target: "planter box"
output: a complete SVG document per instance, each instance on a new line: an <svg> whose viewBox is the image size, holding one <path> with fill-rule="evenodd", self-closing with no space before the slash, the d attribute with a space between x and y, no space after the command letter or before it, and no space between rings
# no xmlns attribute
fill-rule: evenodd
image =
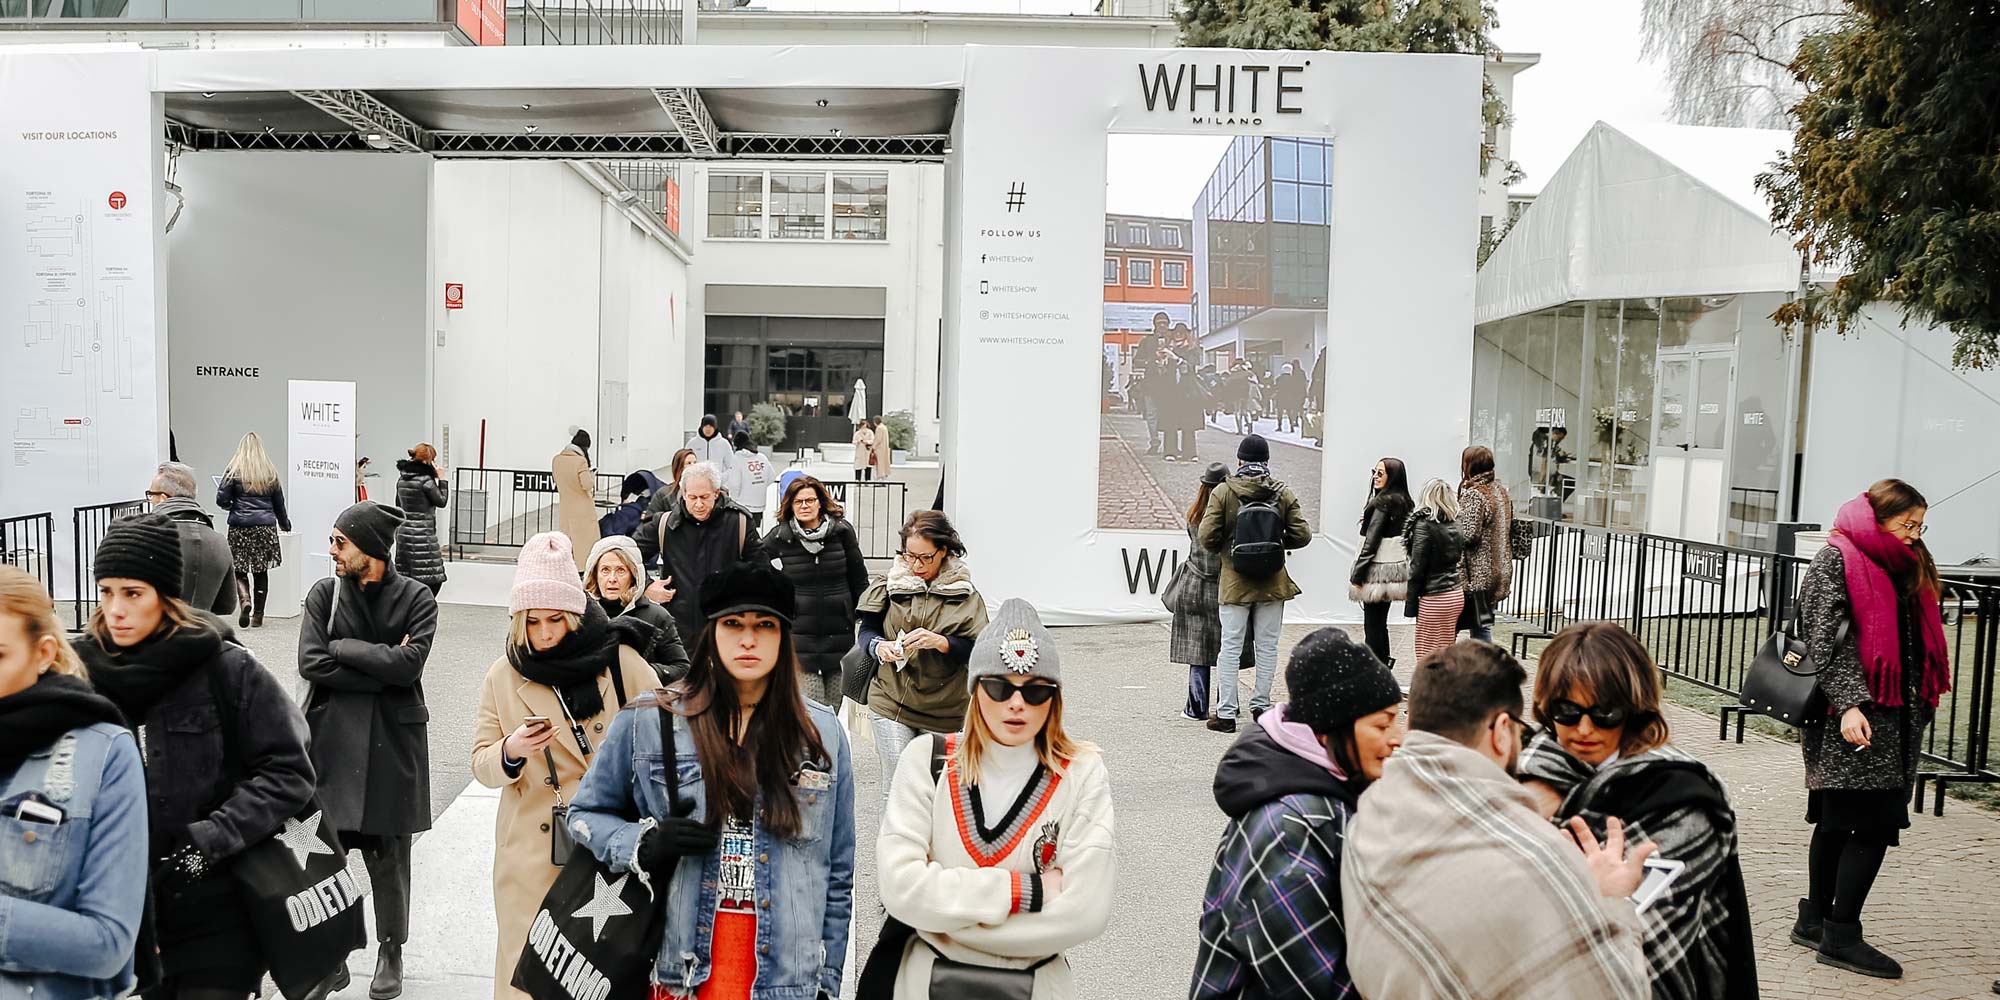
<svg viewBox="0 0 2000 1000"><path fill-rule="evenodd" d="M896 465L900 465L908 462L910 458L909 452L902 449L892 449L892 463Z"/></svg>

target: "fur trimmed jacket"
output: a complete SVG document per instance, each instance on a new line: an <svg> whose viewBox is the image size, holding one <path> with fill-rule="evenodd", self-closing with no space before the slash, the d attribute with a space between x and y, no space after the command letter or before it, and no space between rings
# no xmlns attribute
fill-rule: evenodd
<svg viewBox="0 0 2000 1000"><path fill-rule="evenodd" d="M1365 528L1357 548L1357 554L1350 576L1349 598L1357 603L1372 604L1404 601L1407 596L1411 562L1402 537L1408 515L1388 506L1371 501L1367 514Z"/></svg>
<svg viewBox="0 0 2000 1000"><path fill-rule="evenodd" d="M1511 497L1490 471L1468 478L1458 489L1460 511L1457 520L1465 539L1463 563L1465 589L1488 593L1495 605L1511 595L1513 565L1510 544L1513 516Z"/></svg>

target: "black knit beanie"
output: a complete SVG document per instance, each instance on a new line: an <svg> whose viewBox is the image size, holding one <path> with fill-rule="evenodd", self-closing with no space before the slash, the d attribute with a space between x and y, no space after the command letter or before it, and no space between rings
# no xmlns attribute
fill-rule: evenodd
<svg viewBox="0 0 2000 1000"><path fill-rule="evenodd" d="M1318 735L1327 736L1345 732L1355 720L1401 703L1403 691L1388 668L1366 646L1356 643L1342 629L1327 627L1309 634L1294 647L1286 668L1285 680L1289 695L1286 720L1307 725Z"/></svg>
<svg viewBox="0 0 2000 1000"><path fill-rule="evenodd" d="M133 579L152 585L163 597L183 599L183 559L178 530L173 521L163 514L148 513L111 522L95 551L92 568L95 579Z"/></svg>
<svg viewBox="0 0 2000 1000"><path fill-rule="evenodd" d="M405 520L405 513L399 508L370 501L362 501L350 507L335 518L333 527L347 537L354 546L370 557L386 562L390 560L396 532Z"/></svg>
<svg viewBox="0 0 2000 1000"><path fill-rule="evenodd" d="M1239 444L1236 457L1240 463L1265 463L1269 461L1270 455L1267 441L1259 435L1252 434L1245 437Z"/></svg>

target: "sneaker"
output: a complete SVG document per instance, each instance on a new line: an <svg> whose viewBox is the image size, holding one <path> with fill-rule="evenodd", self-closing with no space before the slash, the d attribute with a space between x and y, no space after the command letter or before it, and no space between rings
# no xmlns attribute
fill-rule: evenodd
<svg viewBox="0 0 2000 1000"><path fill-rule="evenodd" d="M1163 457L1165 462L1172 463L1177 461L1176 456L1172 454L1169 454Z"/></svg>
<svg viewBox="0 0 2000 1000"><path fill-rule="evenodd" d="M1860 921L1848 923L1827 919L1823 923L1823 934L1817 958L1819 963L1869 977L1888 979L1901 978L1903 971L1900 964L1865 941Z"/></svg>
<svg viewBox="0 0 2000 1000"><path fill-rule="evenodd" d="M1180 713L1181 717L1196 722L1204 722L1206 717L1188 712L1185 708Z"/></svg>
<svg viewBox="0 0 2000 1000"><path fill-rule="evenodd" d="M1222 733L1236 733L1238 724L1234 718L1211 718L1206 724L1206 728L1212 731Z"/></svg>

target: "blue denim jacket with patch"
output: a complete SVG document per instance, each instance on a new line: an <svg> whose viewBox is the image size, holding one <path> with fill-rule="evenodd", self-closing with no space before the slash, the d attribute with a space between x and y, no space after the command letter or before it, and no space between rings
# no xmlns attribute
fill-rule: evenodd
<svg viewBox="0 0 2000 1000"><path fill-rule="evenodd" d="M145 900L149 848L144 768L133 736L122 727L100 723L70 731L0 779L0 998L79 1000L120 996L134 985L134 944ZM63 812L62 822L52 824L16 817L20 801L29 798Z"/></svg>
<svg viewBox="0 0 2000 1000"><path fill-rule="evenodd" d="M756 850L757 971L751 1000L812 1000L821 992L839 996L852 908L855 837L853 776L847 737L832 710L808 700L807 710L832 761L822 789L795 778L802 828L795 839L778 839L762 826L761 815L752 823ZM672 718L677 773L666 775L656 708L643 707L619 712L571 804L569 827L576 841L615 871L629 870L641 831L640 823L623 819L634 814L659 820L670 815L666 781L676 781L682 802L694 804L691 819L707 819L703 774L685 718ZM700 858L683 858L666 892L667 926L654 979L676 997L692 997L711 974L711 946L720 864L720 849Z"/></svg>

